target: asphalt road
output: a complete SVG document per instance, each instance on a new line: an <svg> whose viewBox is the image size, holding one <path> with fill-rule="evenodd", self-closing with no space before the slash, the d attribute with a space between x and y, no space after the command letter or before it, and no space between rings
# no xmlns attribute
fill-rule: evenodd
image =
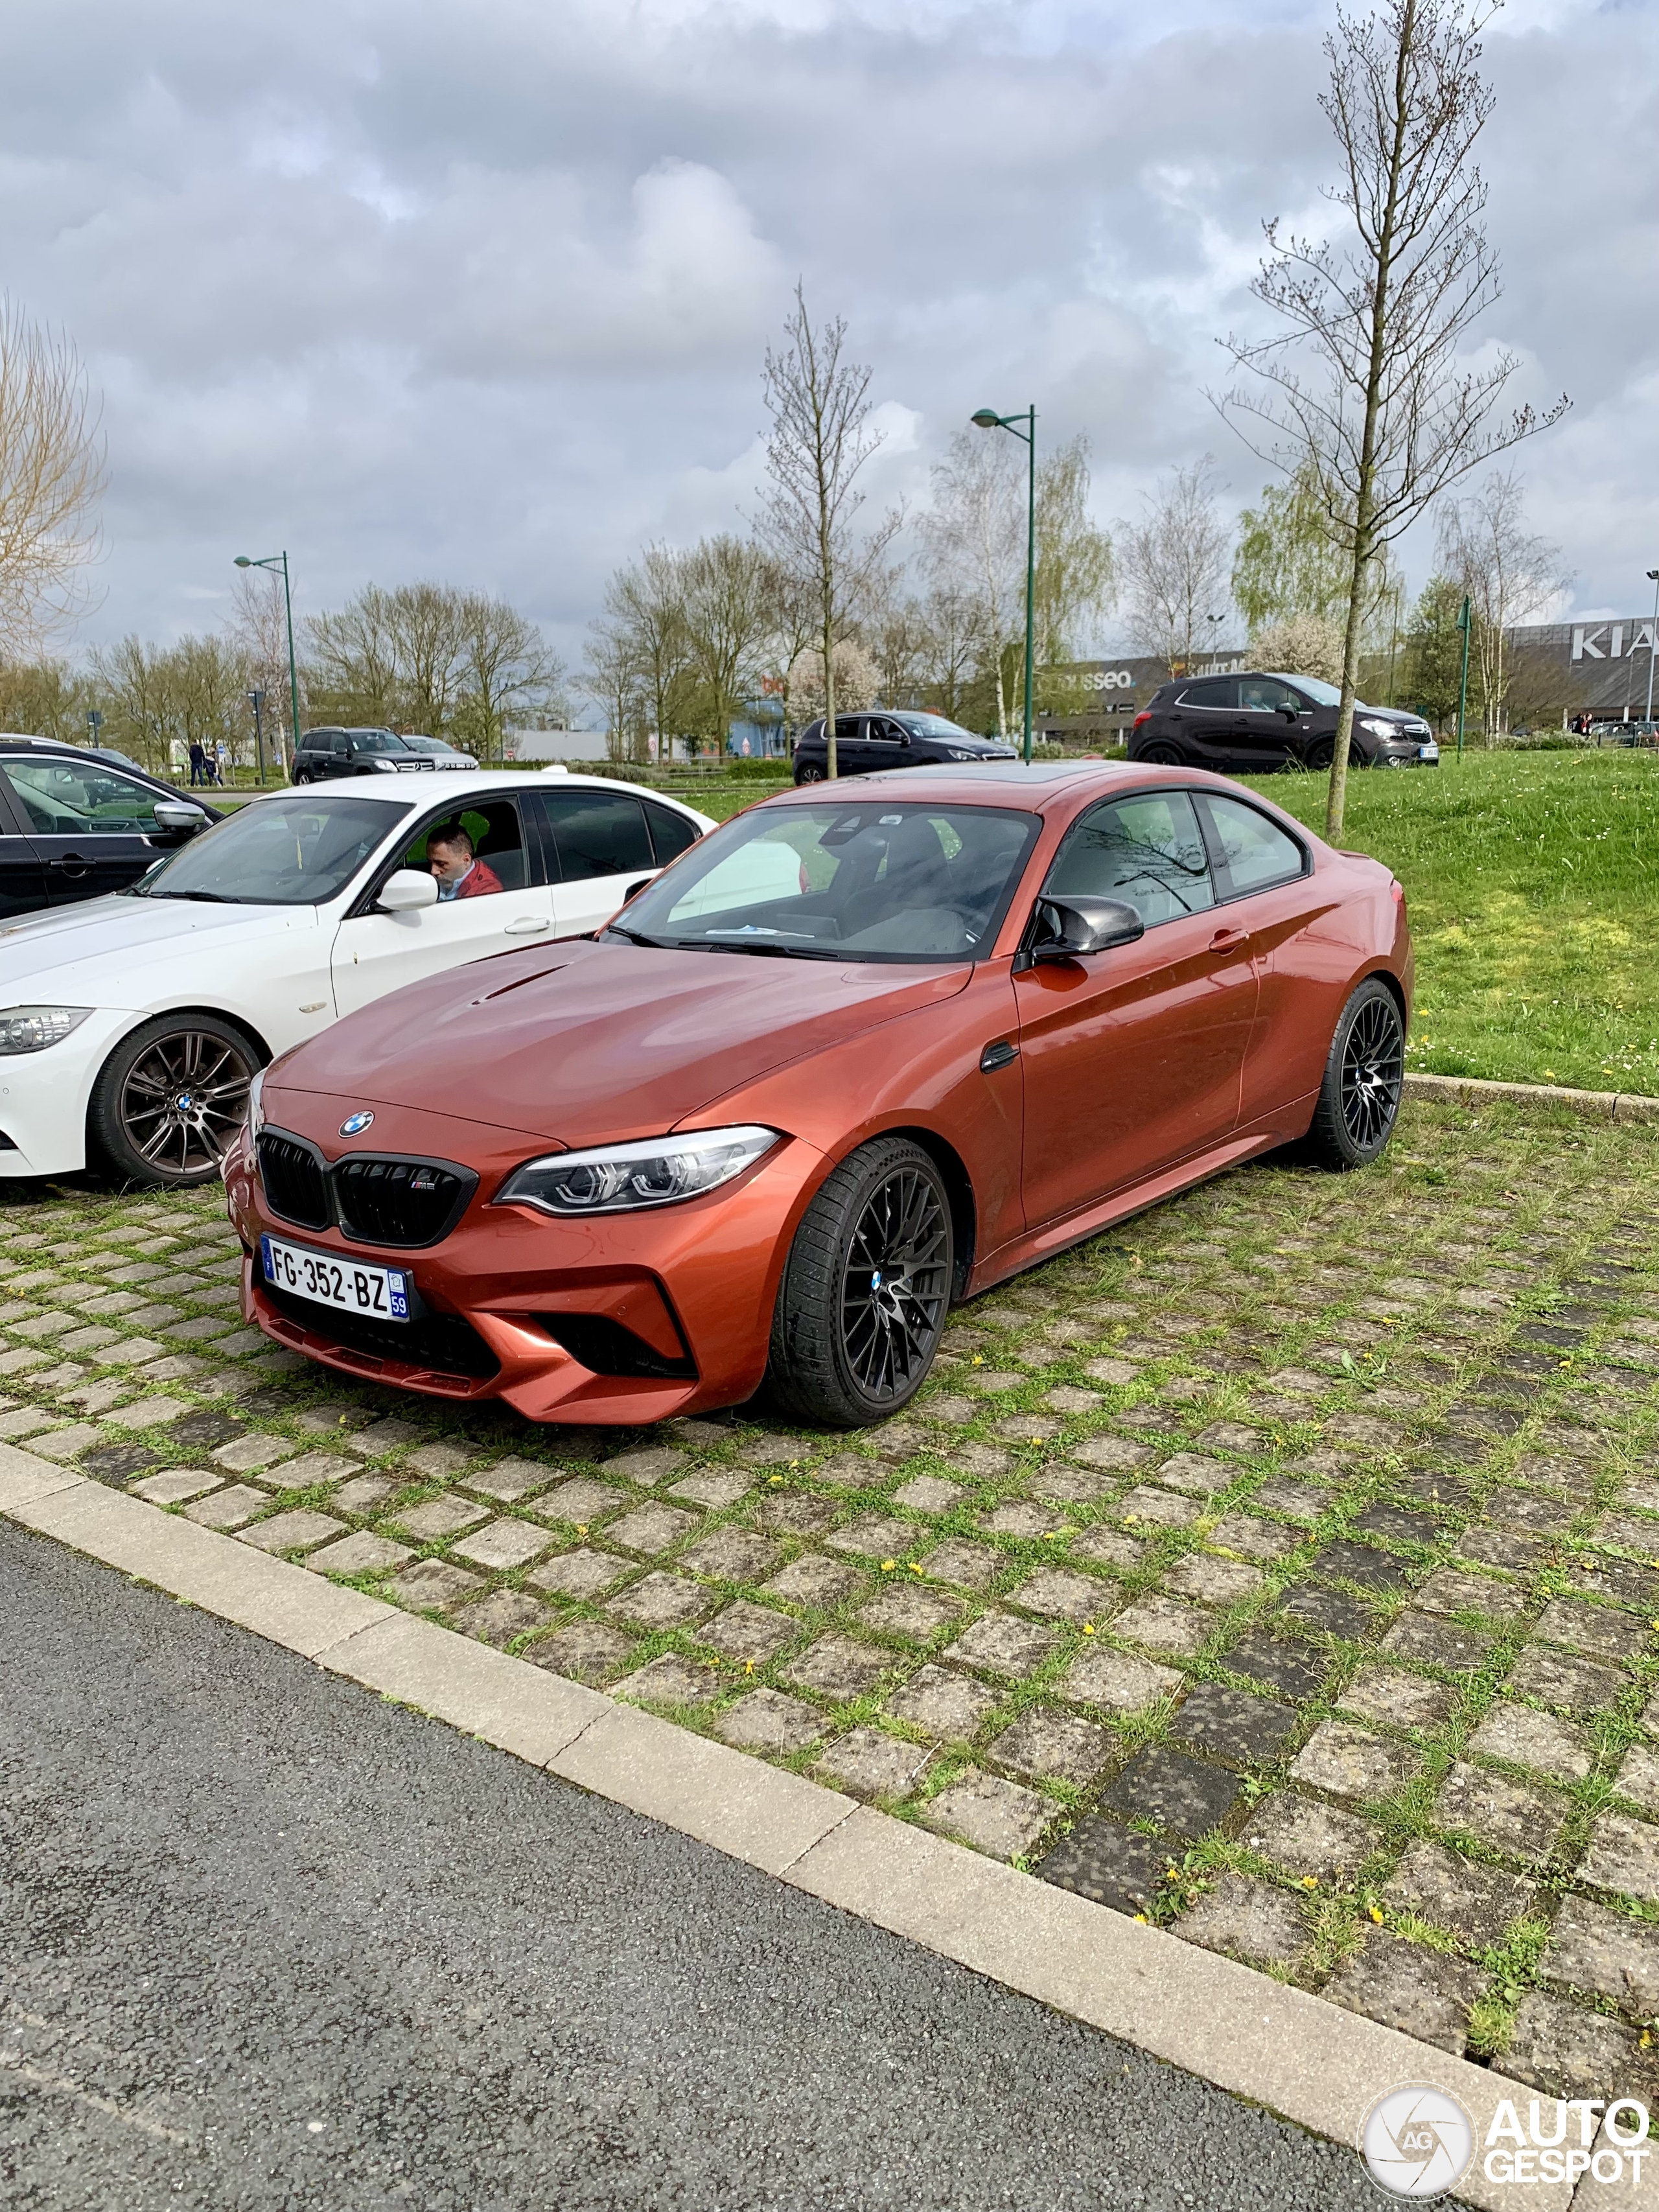
<svg viewBox="0 0 1659 2212"><path fill-rule="evenodd" d="M526 2212L526 2208L670 2208L1072 2212L1072 2208L1336 2212L1376 2203L1352 2156L732 1863L36 1538L0 1527L0 2198L12 2212L148 2212L164 2206L343 2212Z"/></svg>

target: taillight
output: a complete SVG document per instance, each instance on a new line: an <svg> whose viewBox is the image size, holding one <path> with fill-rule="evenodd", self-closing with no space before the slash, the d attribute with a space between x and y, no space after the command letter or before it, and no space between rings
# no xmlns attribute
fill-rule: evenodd
<svg viewBox="0 0 1659 2212"><path fill-rule="evenodd" d="M1403 905L1405 899L1403 887L1398 880L1391 880L1390 888L1391 896L1396 905Z"/></svg>
<svg viewBox="0 0 1659 2212"><path fill-rule="evenodd" d="M1151 718L1151 708L1142 710L1134 716L1131 729L1138 729L1141 725Z"/></svg>

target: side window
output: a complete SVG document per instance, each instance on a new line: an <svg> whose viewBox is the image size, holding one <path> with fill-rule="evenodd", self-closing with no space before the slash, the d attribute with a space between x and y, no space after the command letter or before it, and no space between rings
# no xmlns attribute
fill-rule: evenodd
<svg viewBox="0 0 1659 2212"><path fill-rule="evenodd" d="M1245 677L1238 679L1239 707L1245 711L1279 713L1285 709L1298 713L1304 703L1286 685L1270 678Z"/></svg>
<svg viewBox="0 0 1659 2212"><path fill-rule="evenodd" d="M1216 901L1206 852L1191 798L1183 791L1146 794L1097 806L1073 827L1057 856L1043 888L1045 896L1091 896L1118 899L1134 906L1147 928L1212 906Z"/></svg>
<svg viewBox="0 0 1659 2212"><path fill-rule="evenodd" d="M510 799L461 806L456 812L428 821L404 849L396 866L432 873L438 878L440 902L523 889L540 879L528 862L518 808Z"/></svg>
<svg viewBox="0 0 1659 2212"><path fill-rule="evenodd" d="M863 718L854 715L837 715L836 719L836 735L838 744L861 739L866 734Z"/></svg>
<svg viewBox="0 0 1659 2212"><path fill-rule="evenodd" d="M154 809L160 794L90 757L84 763L59 757L39 760L9 759L6 771L31 830L39 835L93 836L102 835L149 835L157 831Z"/></svg>
<svg viewBox="0 0 1659 2212"><path fill-rule="evenodd" d="M1206 679L1188 684L1180 695L1179 705L1209 710L1229 709L1234 706L1237 692L1236 680L1231 678Z"/></svg>
<svg viewBox="0 0 1659 2212"><path fill-rule="evenodd" d="M649 873L658 866L641 802L630 794L580 791L535 795L551 848L556 880L571 882L629 873Z"/></svg>
<svg viewBox="0 0 1659 2212"><path fill-rule="evenodd" d="M648 800L642 802L648 823L656 864L662 867L697 841L699 833L695 823L684 816L666 807Z"/></svg>
<svg viewBox="0 0 1659 2212"><path fill-rule="evenodd" d="M1241 802L1206 793L1205 801L1218 843L1223 852L1232 894L1243 895L1301 877L1305 872L1305 854L1297 842L1257 810Z"/></svg>

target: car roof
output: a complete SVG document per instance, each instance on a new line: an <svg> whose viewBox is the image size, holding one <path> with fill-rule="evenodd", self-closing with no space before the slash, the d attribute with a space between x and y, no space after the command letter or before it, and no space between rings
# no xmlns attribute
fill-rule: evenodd
<svg viewBox="0 0 1659 2212"><path fill-rule="evenodd" d="M678 795L613 778L543 771L487 769L457 770L439 769L417 776L331 778L323 788L354 799L365 798L389 803L481 793L486 790L514 790L523 788L562 791L573 787L624 793L656 800L683 811L701 815L699 811ZM317 786L290 786L252 794L250 804L291 796L315 800Z"/></svg>
<svg viewBox="0 0 1659 2212"><path fill-rule="evenodd" d="M1282 815L1283 810L1223 775L1199 769L1122 761L1077 759L1059 763L993 762L981 764L939 764L883 771L839 781L832 791L851 802L872 792L915 791L921 787L946 803L1005 806L1024 799L1037 811L1082 793L1097 793L1103 798L1127 786L1142 790L1160 786L1215 790ZM767 809L822 802L833 787L820 782L797 787L759 803Z"/></svg>

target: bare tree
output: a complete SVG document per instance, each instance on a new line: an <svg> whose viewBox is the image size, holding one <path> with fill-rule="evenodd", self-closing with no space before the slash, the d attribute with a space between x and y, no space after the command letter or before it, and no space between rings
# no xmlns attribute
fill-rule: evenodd
<svg viewBox="0 0 1659 2212"><path fill-rule="evenodd" d="M589 626L586 667L577 679L577 687L599 705L605 714L608 756L617 762L638 762L646 759L648 716L646 684L632 636L625 624L610 617L599 618Z"/></svg>
<svg viewBox="0 0 1659 2212"><path fill-rule="evenodd" d="M935 584L922 604L923 630L921 665L924 682L941 713L951 720L958 719L980 659L982 636L978 611L969 593L951 584Z"/></svg>
<svg viewBox="0 0 1659 2212"><path fill-rule="evenodd" d="M772 624L769 563L754 543L727 532L702 541L681 560L683 620L690 658L704 696L700 703L699 720L723 750L730 722L758 689L765 647Z"/></svg>
<svg viewBox="0 0 1659 2212"><path fill-rule="evenodd" d="M1376 554L1471 468L1559 418L1565 398L1541 415L1525 406L1495 425L1488 418L1517 362L1507 351L1480 369L1460 365L1459 341L1499 290L1497 258L1481 228L1486 190L1471 154L1494 102L1480 73L1480 33L1492 11L1479 0L1387 0L1374 15L1339 15L1336 32L1325 40L1331 79L1320 103L1336 136L1343 174L1328 196L1351 218L1352 234L1341 246L1282 234L1276 220L1265 226L1271 253L1251 288L1284 326L1268 339L1224 339L1236 364L1261 380L1218 400L1256 451L1290 475L1311 468L1329 528L1348 554L1350 574L1340 704L1328 802L1327 836L1340 836L1368 571Z"/></svg>
<svg viewBox="0 0 1659 2212"><path fill-rule="evenodd" d="M1228 538L1216 506L1216 475L1210 455L1161 479L1154 495L1144 495L1141 520L1120 524L1120 566L1126 602L1127 626L1131 641L1146 653L1164 659L1173 667L1188 665L1213 635L1212 617L1224 613L1230 605Z"/></svg>
<svg viewBox="0 0 1659 2212"><path fill-rule="evenodd" d="M659 745L687 732L690 716L690 697L696 681L685 609L684 556L669 546L653 544L634 562L617 571L605 587L605 602L609 617L627 638Z"/></svg>
<svg viewBox="0 0 1659 2212"><path fill-rule="evenodd" d="M543 716L563 710L562 687L566 672L562 660L547 647L538 626L503 600L470 592L460 601L461 696L450 718L450 734L483 759L502 757L507 715L511 712Z"/></svg>
<svg viewBox="0 0 1659 2212"><path fill-rule="evenodd" d="M260 722L280 770L284 741L290 743L295 723L290 702L290 674L288 632L281 577L271 572L253 568L239 572L234 581L233 609L226 629L232 646L246 664L249 686L261 692ZM302 690L299 707L301 718L307 711Z"/></svg>
<svg viewBox="0 0 1659 2212"><path fill-rule="evenodd" d="M350 724L387 726L399 718L401 674L390 593L371 584L342 611L319 614L306 621L307 657L304 687L322 714Z"/></svg>
<svg viewBox="0 0 1659 2212"><path fill-rule="evenodd" d="M1512 468L1492 471L1468 499L1445 501L1436 519L1439 569L1460 585L1471 601L1475 653L1486 741L1490 745L1506 726L1510 674L1506 655L1506 632L1536 618L1572 580L1563 569L1560 549L1523 528L1523 491Z"/></svg>
<svg viewBox="0 0 1659 2212"><path fill-rule="evenodd" d="M848 631L902 516L896 511L860 538L854 522L865 495L854 487L858 473L882 441L868 423L870 369L842 359L846 325L839 317L813 329L799 283L781 350L767 349L763 385L772 424L766 450L772 490L759 525L763 543L786 569L811 586L816 603L820 664L824 678L827 775L837 774L835 719L835 646Z"/></svg>
<svg viewBox="0 0 1659 2212"><path fill-rule="evenodd" d="M955 593L971 605L981 659L994 672L998 735L1008 737L1008 699L1004 664L1005 648L1023 633L1026 539L1025 465L1015 444L975 431L959 431L952 439L945 458L933 467L933 505L920 520L926 568L936 589Z"/></svg>
<svg viewBox="0 0 1659 2212"><path fill-rule="evenodd" d="M9 300L0 299L0 651L19 657L37 655L48 635L76 619L86 605L85 571L100 545L94 515L106 479L104 450L98 426L98 410L78 356L68 337L35 326Z"/></svg>
<svg viewBox="0 0 1659 2212"><path fill-rule="evenodd" d="M1103 617L1115 602L1117 584L1115 551L1110 536L1092 522L1086 509L1090 488L1089 441L1079 433L1038 464L1036 500L1036 560L1034 603L1036 660L1048 666L1075 658L1083 626Z"/></svg>
<svg viewBox="0 0 1659 2212"><path fill-rule="evenodd" d="M194 742L212 749L222 738L235 754L252 728L246 697L250 665L234 644L222 636L186 636L168 648L154 648L131 634L114 647L94 653L93 670L100 696L106 702L106 738L156 771L166 771L174 742L185 748Z"/></svg>

